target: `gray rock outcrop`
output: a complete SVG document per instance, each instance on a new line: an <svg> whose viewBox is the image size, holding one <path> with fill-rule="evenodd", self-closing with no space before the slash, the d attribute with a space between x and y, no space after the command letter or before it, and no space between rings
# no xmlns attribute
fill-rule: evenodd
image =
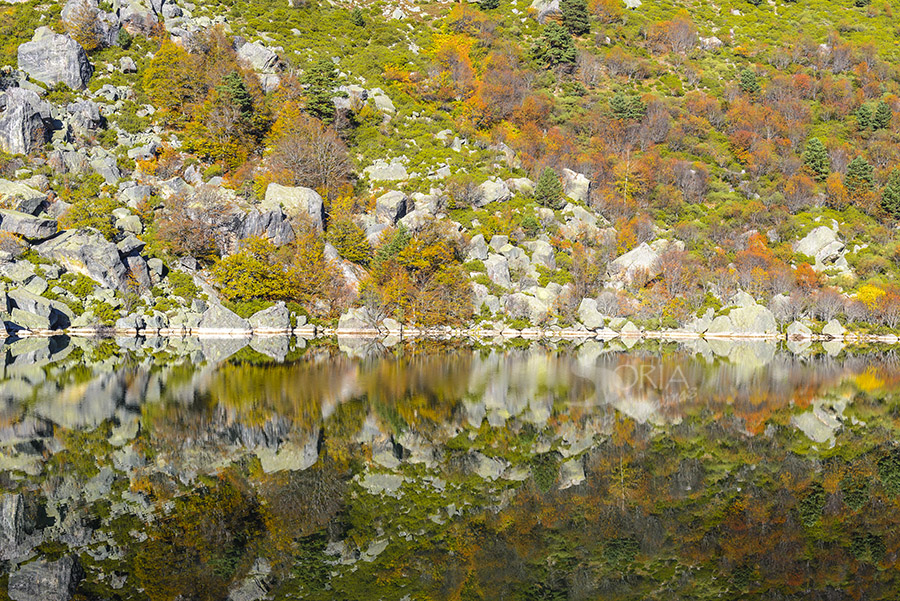
<svg viewBox="0 0 900 601"><path fill-rule="evenodd" d="M58 229L57 221L38 217L25 213L12 210L0 209L0 231L16 234L32 240L42 240L50 237L56 234Z"/></svg>
<svg viewBox="0 0 900 601"><path fill-rule="evenodd" d="M51 86L62 83L73 89L78 90L85 88L93 73L93 69L83 48L69 36L57 34L49 31L42 31L40 27L34 39L19 46L18 51L18 66L32 78L40 82Z"/></svg>
<svg viewBox="0 0 900 601"><path fill-rule="evenodd" d="M43 257L55 260L70 270L85 275L105 287L124 291L128 285L128 270L121 258L117 246L106 240L97 230L87 229L66 231L34 247L35 251Z"/></svg>
<svg viewBox="0 0 900 601"><path fill-rule="evenodd" d="M409 199L403 192L397 191L391 191L382 195L376 199L376 216L380 219L388 222L393 225L400 219L406 215L408 206Z"/></svg>
<svg viewBox="0 0 900 601"><path fill-rule="evenodd" d="M25 564L9 575L8 595L14 601L68 601L73 597L76 587L82 576L82 571L76 559L70 556L66 556L56 561L51 562L40 560Z"/></svg>
<svg viewBox="0 0 900 601"><path fill-rule="evenodd" d="M5 104L5 109L0 120L0 149L11 154L27 154L46 143L50 138L50 130L42 113L40 99L34 91L18 88L10 88L2 97Z"/></svg>
<svg viewBox="0 0 900 601"><path fill-rule="evenodd" d="M324 222L325 216L323 199L316 191L305 187L288 187L271 182L266 189L265 198L260 207L267 212L277 208L283 209L286 215L293 219L311 219L313 224L320 230L324 230Z"/></svg>

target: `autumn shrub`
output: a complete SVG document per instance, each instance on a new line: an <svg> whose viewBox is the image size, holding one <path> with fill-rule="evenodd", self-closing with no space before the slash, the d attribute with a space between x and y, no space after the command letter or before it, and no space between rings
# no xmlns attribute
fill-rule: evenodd
<svg viewBox="0 0 900 601"><path fill-rule="evenodd" d="M287 271L286 267L278 256L276 247L265 238L251 238L244 241L239 252L221 259L212 269L212 277L224 297L231 301L245 301L255 299L279 300L290 298Z"/></svg>

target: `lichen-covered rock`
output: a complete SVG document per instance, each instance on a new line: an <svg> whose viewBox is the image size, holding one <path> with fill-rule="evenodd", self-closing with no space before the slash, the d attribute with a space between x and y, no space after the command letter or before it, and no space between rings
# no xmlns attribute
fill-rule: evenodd
<svg viewBox="0 0 900 601"><path fill-rule="evenodd" d="M18 211L32 215L37 215L44 206L48 198L47 194L24 183L0 179L0 201L4 206L11 207Z"/></svg>
<svg viewBox="0 0 900 601"><path fill-rule="evenodd" d="M320 230L324 230L324 202L321 196L314 190L304 187L288 187L271 182L266 189L265 199L260 206L265 211L270 211L278 208L283 209L285 214L292 219L298 218L311 219L313 224Z"/></svg>
<svg viewBox="0 0 900 601"><path fill-rule="evenodd" d="M23 565L9 575L8 596L14 601L68 601L73 597L78 583L82 576L82 571L76 559L70 556L66 556L56 561L51 562L40 560Z"/></svg>
<svg viewBox="0 0 900 601"><path fill-rule="evenodd" d="M277 332L281 333L286 332L290 332L291 328L290 317L290 312L282 301L273 306L263 310L259 311L251 316L248 321L255 332Z"/></svg>
<svg viewBox="0 0 900 601"><path fill-rule="evenodd" d="M40 82L51 86L62 83L73 89L79 90L85 88L93 73L93 69L83 48L69 36L41 30L46 28L39 28L33 40L18 46L18 66L32 78Z"/></svg>
<svg viewBox="0 0 900 601"><path fill-rule="evenodd" d="M810 328L801 322L795 321L788 326L786 332L787 340L802 340L812 338L812 332Z"/></svg>
<svg viewBox="0 0 900 601"><path fill-rule="evenodd" d="M510 288L511 284L508 261L506 257L496 254L491 254L484 262L488 277L496 284L504 288Z"/></svg>
<svg viewBox="0 0 900 601"><path fill-rule="evenodd" d="M397 191L391 191L379 196L376 200L376 216L380 219L388 222L393 225L400 219L406 215L408 207L409 201L408 197L403 192Z"/></svg>
<svg viewBox="0 0 900 601"><path fill-rule="evenodd" d="M604 327L606 321L606 317L598 309L596 300L591 298L586 298L581 301L578 310L578 320L589 330L595 330Z"/></svg>
<svg viewBox="0 0 900 601"><path fill-rule="evenodd" d="M294 241L295 235L292 227L281 207L263 212L252 210L245 215L239 234L239 239L246 239L252 237L265 237L276 246L283 246Z"/></svg>
<svg viewBox="0 0 900 601"><path fill-rule="evenodd" d="M232 311L219 304L212 303L209 307L202 315L197 327L208 332L233 333L249 332L251 328L249 321L242 318Z"/></svg>
<svg viewBox="0 0 900 601"><path fill-rule="evenodd" d="M375 330L371 315L366 308L352 308L340 316L337 330L340 332L357 332L361 333Z"/></svg>
<svg viewBox="0 0 900 601"><path fill-rule="evenodd" d="M278 63L278 57L275 52L258 43L248 42L240 46L237 51L238 59L255 71L260 72L272 71Z"/></svg>
<svg viewBox="0 0 900 601"><path fill-rule="evenodd" d="M563 169L563 184L564 194L570 199L581 202L585 202L588 200L590 187L590 180L584 175L568 169Z"/></svg>
<svg viewBox="0 0 900 601"><path fill-rule="evenodd" d="M83 274L105 287L125 291L129 285L128 270L120 255L116 245L108 241L97 231L91 229L67 230L33 248L42 256L57 261L71 271Z"/></svg>
<svg viewBox="0 0 900 601"><path fill-rule="evenodd" d="M831 319L823 328L822 333L830 338L841 339L846 334L846 329L842 326L840 322L835 319Z"/></svg>
<svg viewBox="0 0 900 601"><path fill-rule="evenodd" d="M479 186L479 199L477 203L478 208L493 202L505 202L511 198L512 194L504 181L498 178L493 178L486 181Z"/></svg>
<svg viewBox="0 0 900 601"><path fill-rule="evenodd" d="M655 251L645 242L611 262L608 268L609 279L629 285L639 278L652 278L659 274L660 270L659 263L659 254Z"/></svg>
<svg viewBox="0 0 900 601"><path fill-rule="evenodd" d="M12 210L0 209L0 231L16 234L32 240L43 240L56 234L58 230L58 226L57 221L34 216L26 213Z"/></svg>
<svg viewBox="0 0 900 601"><path fill-rule="evenodd" d="M42 146L50 139L50 131L41 108L41 100L34 91L17 88L13 88L6 91L2 98L5 107L0 122L0 149L11 154L29 154L33 150ZM49 118L49 112L45 117Z"/></svg>

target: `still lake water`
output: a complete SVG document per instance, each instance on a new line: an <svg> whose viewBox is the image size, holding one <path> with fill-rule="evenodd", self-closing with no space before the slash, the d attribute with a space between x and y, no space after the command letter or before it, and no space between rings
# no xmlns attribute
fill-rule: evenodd
<svg viewBox="0 0 900 601"><path fill-rule="evenodd" d="M786 348L767 342L642 343L628 350L618 342L538 344L497 348L436 341L385 345L354 340L202 340L94 341L58 338L20 340L4 346L0 404L0 599L179 600L335 599L339 600L740 599L897 599L900 552L900 360L890 349Z"/></svg>

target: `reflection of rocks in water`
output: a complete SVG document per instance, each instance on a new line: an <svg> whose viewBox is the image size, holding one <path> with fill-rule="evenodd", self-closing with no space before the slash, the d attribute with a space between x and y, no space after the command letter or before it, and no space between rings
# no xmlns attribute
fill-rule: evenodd
<svg viewBox="0 0 900 601"><path fill-rule="evenodd" d="M769 340L744 340L710 339L708 343L713 353L720 357L726 358L733 364L740 367L739 374L745 377L750 377L754 371L769 364L774 359L777 347L777 342Z"/></svg>
<svg viewBox="0 0 900 601"><path fill-rule="evenodd" d="M76 587L82 576L82 570L77 560L71 556L66 556L56 561L50 562L42 560L29 563L20 567L9 575L9 597L15 601L69 601L74 595Z"/></svg>
<svg viewBox="0 0 900 601"><path fill-rule="evenodd" d="M56 336L47 338L43 337L33 337L16 340L8 344L4 348L6 354L5 365L5 377L17 377L34 381L43 381L44 375L41 368L55 362L64 360L71 350L68 337Z"/></svg>
<svg viewBox="0 0 900 601"><path fill-rule="evenodd" d="M817 400L813 402L811 410L791 417L791 424L798 428L811 440L818 443L834 442L834 437L837 431L842 427L843 419L843 413L849 402L845 399L837 399L833 400Z"/></svg>
<svg viewBox="0 0 900 601"><path fill-rule="evenodd" d="M250 345L252 349L279 362L284 361L289 351L289 336L255 336L250 340Z"/></svg>
<svg viewBox="0 0 900 601"><path fill-rule="evenodd" d="M292 440L281 444L275 451L271 448L261 446L256 449L256 454L259 458L263 469L267 473L271 473L284 470L298 471L307 469L313 466L318 460L319 441L317 437L310 437L296 441Z"/></svg>
<svg viewBox="0 0 900 601"><path fill-rule="evenodd" d="M229 337L201 338L200 343L204 361L213 364L221 363L242 349L250 343L250 337L239 336Z"/></svg>
<svg viewBox="0 0 900 601"><path fill-rule="evenodd" d="M383 356L388 352L379 339L371 338L363 338L348 336L338 336L337 339L340 351L350 357L359 359L374 358Z"/></svg>

